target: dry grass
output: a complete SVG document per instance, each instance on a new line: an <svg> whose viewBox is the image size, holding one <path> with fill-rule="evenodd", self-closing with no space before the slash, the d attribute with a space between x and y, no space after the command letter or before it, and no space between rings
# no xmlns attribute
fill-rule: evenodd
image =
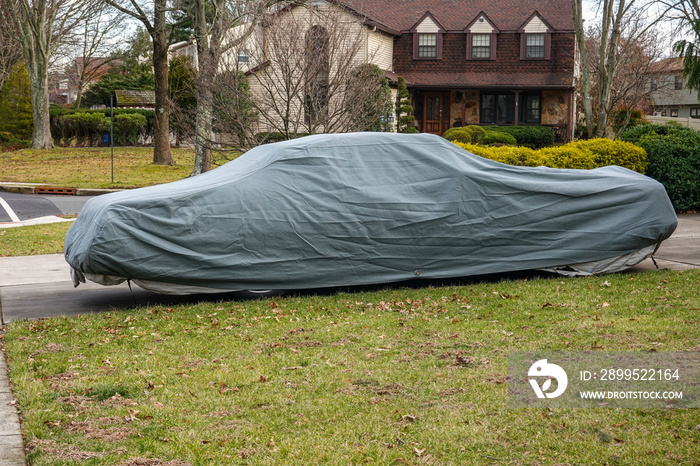
<svg viewBox="0 0 700 466"><path fill-rule="evenodd" d="M36 183L69 187L92 188L121 188L142 187L174 181L187 177L192 171L194 160L194 152L188 149L173 149L172 153L176 166L161 166L152 164L153 148L125 147L114 148L114 182L112 182L112 160L109 148L56 148L48 151L29 149L4 153L0 153L0 181ZM215 154L215 164L226 163L226 158L221 154Z"/></svg>
<svg viewBox="0 0 700 466"><path fill-rule="evenodd" d="M438 464L515 465L592 464L696 464L700 454L700 422L695 409L508 409L506 380L509 351L559 350L644 351L700 351L700 328L698 322L700 270L681 272L653 272L573 279L534 278L438 288L404 289L242 302L212 302L170 308L158 307L10 324L4 339L14 391L33 465L83 464L118 465L257 464Z"/></svg>

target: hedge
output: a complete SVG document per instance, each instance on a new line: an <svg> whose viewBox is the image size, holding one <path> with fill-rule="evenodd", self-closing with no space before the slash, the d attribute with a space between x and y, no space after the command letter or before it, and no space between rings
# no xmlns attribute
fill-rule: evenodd
<svg viewBox="0 0 700 466"><path fill-rule="evenodd" d="M628 130L623 133L622 139L635 144L645 149L648 155L648 165L646 174L663 184L676 210L681 211L700 207L700 133L689 128L672 125L643 124Z"/></svg>
<svg viewBox="0 0 700 466"><path fill-rule="evenodd" d="M486 134L480 142L481 144L486 145L508 145L513 146L517 145L517 141L515 137L507 133L500 132L496 131L487 131Z"/></svg>
<svg viewBox="0 0 700 466"><path fill-rule="evenodd" d="M513 147L488 147L470 144L454 143L457 145L477 155L506 164L520 166L545 166L555 168L582 169L591 169L608 165L618 165L638 172L643 173L646 166L646 153L643 149L627 142L596 139L586 141L578 141L561 146L544 148L536 150L523 146Z"/></svg>
<svg viewBox="0 0 700 466"><path fill-rule="evenodd" d="M50 110L51 132L56 145L96 145L108 143L108 138L110 126L110 108L92 110L80 109L76 110L53 106ZM136 145L140 139L153 134L155 121L153 110L137 109L114 109L114 142L118 145Z"/></svg>
<svg viewBox="0 0 700 466"><path fill-rule="evenodd" d="M536 149L553 145L555 140L555 133L553 129L545 126L488 126L485 130L503 132L512 135L516 140L518 145L525 146Z"/></svg>

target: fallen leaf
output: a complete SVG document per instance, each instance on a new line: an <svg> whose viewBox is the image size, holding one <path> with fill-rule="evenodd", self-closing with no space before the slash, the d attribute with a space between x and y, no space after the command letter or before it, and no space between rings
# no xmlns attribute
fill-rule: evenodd
<svg viewBox="0 0 700 466"><path fill-rule="evenodd" d="M414 449L414 453L417 455L415 456L421 457L422 455L425 451L425 449L419 449L417 447L415 448Z"/></svg>

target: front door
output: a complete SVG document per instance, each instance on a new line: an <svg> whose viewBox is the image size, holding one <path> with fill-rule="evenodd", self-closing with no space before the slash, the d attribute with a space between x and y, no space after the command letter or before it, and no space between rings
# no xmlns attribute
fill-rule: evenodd
<svg viewBox="0 0 700 466"><path fill-rule="evenodd" d="M422 132L440 135L449 128L449 94L444 92L428 92L424 93L423 110Z"/></svg>

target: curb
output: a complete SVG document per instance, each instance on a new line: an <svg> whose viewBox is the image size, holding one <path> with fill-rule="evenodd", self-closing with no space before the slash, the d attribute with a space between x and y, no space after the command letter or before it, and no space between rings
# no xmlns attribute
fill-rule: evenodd
<svg viewBox="0 0 700 466"><path fill-rule="evenodd" d="M6 360L4 351L0 351L0 466L26 466L24 447L19 418L11 390ZM0 336L4 333L1 329Z"/></svg>
<svg viewBox="0 0 700 466"><path fill-rule="evenodd" d="M0 191L21 194L39 194L44 195L48 194L57 195L94 196L115 192L123 191L125 189L110 189L88 188L81 188L61 187L35 183L0 183ZM39 191L50 191L54 192L36 192Z"/></svg>

